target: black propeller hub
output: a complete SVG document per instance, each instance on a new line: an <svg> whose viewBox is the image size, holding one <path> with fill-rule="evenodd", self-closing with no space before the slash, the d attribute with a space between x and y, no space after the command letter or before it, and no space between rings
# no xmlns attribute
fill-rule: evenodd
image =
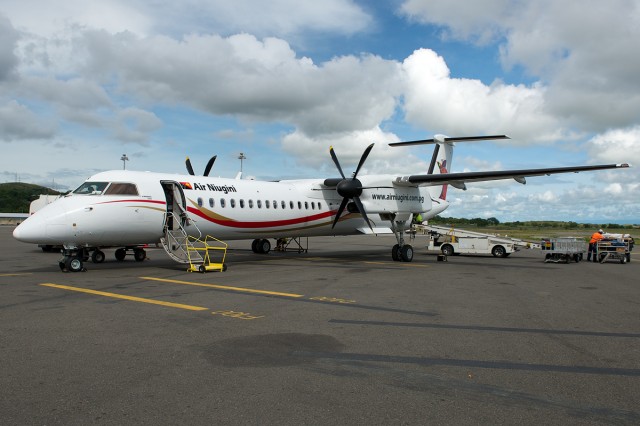
<svg viewBox="0 0 640 426"><path fill-rule="evenodd" d="M368 218L363 205L359 197L363 191L362 183L357 178L358 173L368 156L374 144L370 144L365 150L361 157L357 167L351 178L347 178L343 172L338 159L332 147L330 149L330 154L343 180L330 178L324 181L326 186L336 186L336 191L343 199L335 216L333 223L332 228L337 224L343 211L347 208L349 212L359 212L361 215L373 232L373 228Z"/></svg>
<svg viewBox="0 0 640 426"><path fill-rule="evenodd" d="M336 185L336 190L340 196L347 198L353 198L362 195L362 183L357 179L353 178L351 179L345 179L339 182L337 186Z"/></svg>

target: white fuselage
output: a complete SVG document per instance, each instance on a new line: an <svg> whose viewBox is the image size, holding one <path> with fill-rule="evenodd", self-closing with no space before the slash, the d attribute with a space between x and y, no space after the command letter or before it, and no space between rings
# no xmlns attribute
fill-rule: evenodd
<svg viewBox="0 0 640 426"><path fill-rule="evenodd" d="M272 182L130 171L109 171L94 175L74 193L59 199L43 208L16 228L13 235L18 240L40 244L63 244L68 246L89 247L125 246L158 242L163 235L167 213L174 201L167 188L179 187L183 195L182 203L188 217L186 231L193 235L209 235L222 240L337 235L347 235L366 231L369 227L359 213L344 214L332 229L334 218L342 199L334 188L324 186L321 179ZM396 215L410 217L421 212L425 218L432 217L446 209L448 202L436 199L441 187L428 187L391 186L393 175L359 177L364 189L360 198L374 229L390 228L390 222L381 218Z"/></svg>

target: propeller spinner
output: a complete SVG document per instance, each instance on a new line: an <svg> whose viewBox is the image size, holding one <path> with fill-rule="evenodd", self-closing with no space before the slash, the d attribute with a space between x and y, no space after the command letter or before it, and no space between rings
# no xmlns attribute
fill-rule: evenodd
<svg viewBox="0 0 640 426"><path fill-rule="evenodd" d="M329 186L336 186L336 190L343 198L333 223L332 228L334 228L343 212L350 200L353 200L359 211L373 232L372 226L367 216L363 205L359 197L362 193L363 187L361 182L356 178L374 145L372 144L366 148L352 177L350 178L345 177L337 157L332 146L330 149L330 155L342 177L336 184L336 179L329 179L325 180L325 184Z"/></svg>

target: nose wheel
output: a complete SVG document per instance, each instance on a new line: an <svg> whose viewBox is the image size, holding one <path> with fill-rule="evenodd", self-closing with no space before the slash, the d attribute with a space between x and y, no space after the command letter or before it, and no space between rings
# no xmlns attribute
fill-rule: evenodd
<svg viewBox="0 0 640 426"><path fill-rule="evenodd" d="M59 265L60 269L64 272L85 272L84 261L83 263L84 255L83 250L69 250L65 249L63 252L63 258L59 261Z"/></svg>

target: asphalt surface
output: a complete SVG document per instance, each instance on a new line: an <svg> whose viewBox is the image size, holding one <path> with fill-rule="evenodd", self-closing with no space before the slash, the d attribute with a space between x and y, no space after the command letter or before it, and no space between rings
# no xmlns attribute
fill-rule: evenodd
<svg viewBox="0 0 640 426"><path fill-rule="evenodd" d="M526 250L501 259L488 256L454 256L442 263L421 247L427 243L419 236L414 243L416 254L413 263L391 262L392 237L357 237L309 238L309 253L285 252L258 255L251 252L250 241L233 242L227 256L227 272L189 273L159 249L149 249L147 261L116 261L109 249L104 264L87 263L88 272L64 273L58 269L59 254L42 252L37 247L12 240L10 225L0 227L0 418L3 424L37 425L136 424L298 425L373 424L640 424L640 256L634 251L631 263L544 263L541 251Z"/></svg>

